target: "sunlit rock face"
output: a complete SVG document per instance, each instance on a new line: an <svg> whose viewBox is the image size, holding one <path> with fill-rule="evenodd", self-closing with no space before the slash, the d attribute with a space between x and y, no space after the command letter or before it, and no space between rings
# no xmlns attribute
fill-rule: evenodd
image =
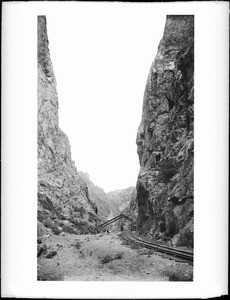
<svg viewBox="0 0 230 300"><path fill-rule="evenodd" d="M193 202L194 129L194 17L189 15L177 16L167 16L163 37L159 45L157 54L150 70L144 94L142 118L137 135L137 150L141 167L137 182L138 222L139 233L146 234L155 239L167 241L175 245L188 245L193 246Z"/></svg>
<svg viewBox="0 0 230 300"><path fill-rule="evenodd" d="M37 109L38 109L37 118L38 123L37 128L38 172L37 170L38 180L38 235L43 235L47 233L52 233L59 234L63 231L74 233L80 233L87 232L95 227L95 224L98 219L95 210L95 206L89 198L87 185L77 172L74 161L72 161L69 140L65 133L59 128L58 119L58 97L56 87L56 81L50 56L45 16L38 16L37 33L38 35L37 64L37 96L38 100Z"/></svg>

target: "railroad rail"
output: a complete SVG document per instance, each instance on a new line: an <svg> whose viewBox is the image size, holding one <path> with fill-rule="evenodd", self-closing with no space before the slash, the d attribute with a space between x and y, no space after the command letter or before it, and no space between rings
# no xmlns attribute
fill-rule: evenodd
<svg viewBox="0 0 230 300"><path fill-rule="evenodd" d="M175 257L180 258L193 262L193 252L185 250L179 249L177 249L163 245L158 245L160 244L153 243L146 241L143 240L135 236L129 231L123 231L121 235L122 239L126 241L127 242L137 244L144 247L155 250L159 252L174 256Z"/></svg>

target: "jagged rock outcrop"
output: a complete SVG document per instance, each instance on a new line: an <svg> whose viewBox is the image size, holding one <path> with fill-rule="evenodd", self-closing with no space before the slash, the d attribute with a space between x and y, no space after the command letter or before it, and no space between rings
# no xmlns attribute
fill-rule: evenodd
<svg viewBox="0 0 230 300"><path fill-rule="evenodd" d="M65 133L59 128L58 119L58 97L56 87L56 81L50 56L45 16L38 16L37 31L38 36L37 63L37 78L38 82L37 86L38 108L37 118L38 124L37 131L38 169L37 173L38 177L38 235L42 235L49 231L58 234L62 231L66 231L72 233L79 233L86 232L91 228L93 229L98 218L95 212L95 206L90 199L87 186L77 172L74 161L71 158L71 153L69 141Z"/></svg>
<svg viewBox="0 0 230 300"><path fill-rule="evenodd" d="M129 188L117 190L109 192L106 194L108 198L112 201L117 205L120 212L124 211L129 205L136 191L136 188L134 187L127 187Z"/></svg>
<svg viewBox="0 0 230 300"><path fill-rule="evenodd" d="M144 95L142 119L137 133L137 150L141 167L137 182L138 222L138 229L141 234L147 234L155 239L167 240L174 245L188 245L193 246L193 202L194 130L194 115L193 111L194 97L194 17L190 15L171 15L167 17L163 37L159 45L157 54L150 70L145 89Z"/></svg>
<svg viewBox="0 0 230 300"><path fill-rule="evenodd" d="M110 199L109 198L102 188L99 187L94 185L92 181L90 179L89 174L82 172L78 172L79 174L83 179L86 183L88 188L90 198L97 208L97 214L99 218L103 221L108 221L106 220L111 219L116 216L119 215L119 210L117 204Z"/></svg>

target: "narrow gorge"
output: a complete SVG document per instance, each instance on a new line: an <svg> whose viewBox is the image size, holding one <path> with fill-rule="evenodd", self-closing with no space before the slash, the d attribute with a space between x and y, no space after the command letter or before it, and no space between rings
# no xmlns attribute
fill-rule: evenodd
<svg viewBox="0 0 230 300"><path fill-rule="evenodd" d="M194 158L194 15L168 15L166 21L163 36L158 47L157 53L150 69L144 93L141 123L138 129L136 141L140 168L136 186L107 193L91 181L90 176L83 170L79 171L71 157L71 147L68 137L59 127L57 84L50 56L46 16L37 16L37 95L38 99L37 108L37 187L38 199L37 204L38 280L151 280L155 281L182 280L192 280L193 268L187 263L160 256L153 251L127 245L121 240L122 232L127 230L147 241L184 249L193 248L194 194L193 188ZM97 226L121 214L121 219L102 230Z"/></svg>

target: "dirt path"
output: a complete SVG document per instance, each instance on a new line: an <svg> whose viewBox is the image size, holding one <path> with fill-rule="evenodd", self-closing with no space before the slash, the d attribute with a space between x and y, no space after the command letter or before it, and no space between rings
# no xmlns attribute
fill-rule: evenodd
<svg viewBox="0 0 230 300"><path fill-rule="evenodd" d="M193 267L187 263L177 262L168 258L165 258L161 255L151 250L143 248L134 248L124 244L117 234L113 233L101 233L94 235L73 235L67 234L63 236L52 236L42 241L47 247L47 252L42 254L38 259L38 280L65 280L63 281L84 280L93 281L97 280L102 281L119 280L123 281L127 280L144 281L169 281L192 280ZM52 251L56 251L57 254L50 258L46 256L52 256Z"/></svg>

